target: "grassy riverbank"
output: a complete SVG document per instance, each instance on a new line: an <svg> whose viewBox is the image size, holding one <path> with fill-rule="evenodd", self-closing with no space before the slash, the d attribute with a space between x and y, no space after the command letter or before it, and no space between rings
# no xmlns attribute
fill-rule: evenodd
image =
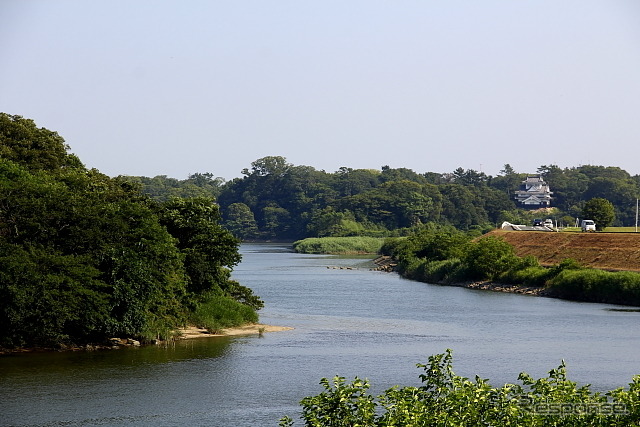
<svg viewBox="0 0 640 427"><path fill-rule="evenodd" d="M293 249L297 252L311 254L378 254L384 242L385 238L365 237L324 237L322 238L307 238L293 243Z"/></svg>
<svg viewBox="0 0 640 427"><path fill-rule="evenodd" d="M562 298L570 300L640 306L640 251L636 250L640 236L616 234L607 236L603 233L551 233L494 231L480 237L477 232L467 233L451 227L427 225L407 237L398 238L346 237L309 238L294 243L295 252L321 254L370 254L383 253L397 260L396 271L406 278L431 283Z"/></svg>
<svg viewBox="0 0 640 427"><path fill-rule="evenodd" d="M519 288L527 289L527 293L564 298L569 300L640 306L640 274L632 271L605 271L600 269L585 267L583 263L599 246L594 243L586 244L594 239L593 235L571 237L564 246L557 241L559 233L536 233L532 232L492 233L479 237L471 235L452 228L430 225L406 238L387 239L381 252L397 259L397 271L406 278L425 282L499 290L513 291ZM637 251L636 247L621 248L614 245L609 237L606 244L601 242L602 249L620 254L625 251L630 268L635 268L635 263L630 261ZM549 256L544 259L558 261L541 264L535 254L541 252ZM547 242L538 246L522 243L535 239ZM604 262L610 263L608 254L602 254L597 258ZM572 259L572 254L580 258L582 262ZM616 266L625 267L624 260Z"/></svg>

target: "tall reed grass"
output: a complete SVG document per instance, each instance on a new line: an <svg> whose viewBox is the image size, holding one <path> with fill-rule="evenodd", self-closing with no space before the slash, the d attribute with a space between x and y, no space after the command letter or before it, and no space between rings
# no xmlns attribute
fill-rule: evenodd
<svg viewBox="0 0 640 427"><path fill-rule="evenodd" d="M632 272L613 272L593 269L563 270L548 282L548 288L561 297L576 300L595 302L602 302L629 305L640 305L640 274Z"/></svg>
<svg viewBox="0 0 640 427"><path fill-rule="evenodd" d="M296 252L311 254L378 254L384 242L384 238L355 236L353 237L334 237L308 238L294 242L293 247Z"/></svg>
<svg viewBox="0 0 640 427"><path fill-rule="evenodd" d="M258 320L258 315L253 308L225 296L212 294L206 296L198 305L191 317L190 322L198 327L207 329L210 332L214 333L226 328L239 326L250 323L256 323Z"/></svg>

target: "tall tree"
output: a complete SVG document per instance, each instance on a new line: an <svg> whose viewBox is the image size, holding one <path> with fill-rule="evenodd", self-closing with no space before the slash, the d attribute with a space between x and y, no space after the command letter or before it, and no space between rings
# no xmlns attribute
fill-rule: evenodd
<svg viewBox="0 0 640 427"><path fill-rule="evenodd" d="M596 224L596 230L601 231L611 224L615 217L615 212L613 204L606 199L602 198L593 198L585 203L582 213L584 218L593 220Z"/></svg>
<svg viewBox="0 0 640 427"><path fill-rule="evenodd" d="M15 161L30 170L38 170L55 171L65 167L82 168L81 162L75 155L68 153L69 147L61 136L54 132L44 128L38 128L33 120L24 118L18 115L11 115L4 113L0 113L0 157L9 160Z"/></svg>
<svg viewBox="0 0 640 427"><path fill-rule="evenodd" d="M160 220L172 236L177 239L177 246L183 255L185 270L188 277L187 291L197 294L211 293L215 295L228 296L255 309L262 307L263 303L251 290L230 279L231 269L240 262L241 257L238 252L239 240L219 224L221 219L218 207L211 198L193 198L189 199L173 198L161 205L160 214Z"/></svg>
<svg viewBox="0 0 640 427"><path fill-rule="evenodd" d="M254 239L258 237L258 227L253 213L247 205L239 202L240 203L234 203L228 206L226 216L227 218L223 225L233 234L237 237L244 240L249 239Z"/></svg>
<svg viewBox="0 0 640 427"><path fill-rule="evenodd" d="M252 162L252 166L251 171L245 168L242 172L246 176L254 174L260 176L265 176L270 175L283 176L292 165L288 163L284 157L280 156L267 156Z"/></svg>

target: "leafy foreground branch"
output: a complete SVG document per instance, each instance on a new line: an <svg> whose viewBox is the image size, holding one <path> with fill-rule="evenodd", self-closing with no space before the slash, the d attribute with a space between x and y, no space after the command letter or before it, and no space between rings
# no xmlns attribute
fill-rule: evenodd
<svg viewBox="0 0 640 427"><path fill-rule="evenodd" d="M452 368L452 354L450 349L446 353L430 356L427 365L417 364L424 372L419 376L423 384L419 387L393 387L377 397L368 394L369 382L356 377L352 383L345 383L345 378L336 376L331 383L326 377L319 382L326 389L318 395L304 398L301 402L302 410L301 418L306 426L459 426L624 426L637 425L640 419L640 376L635 376L627 389L619 388L605 393L591 392L589 385L578 387L576 383L568 380L564 362L556 369L551 370L548 377L535 380L528 374L522 372L518 378L521 384L507 384L499 388L490 387L488 381L477 376L473 380L455 375ZM294 425L293 419L285 415L280 421L280 427L289 427Z"/></svg>

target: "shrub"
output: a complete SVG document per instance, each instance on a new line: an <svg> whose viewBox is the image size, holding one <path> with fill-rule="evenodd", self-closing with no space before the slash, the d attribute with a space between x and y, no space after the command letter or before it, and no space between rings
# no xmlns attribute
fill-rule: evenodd
<svg viewBox="0 0 640 427"><path fill-rule="evenodd" d="M442 226L430 223L426 225L414 235L407 238L408 247L416 257L431 260L443 260L453 258L458 258L463 255L466 246L470 239L470 234L458 230L450 226Z"/></svg>
<svg viewBox="0 0 640 427"><path fill-rule="evenodd" d="M461 261L457 258L447 259L447 260L424 262L423 264L421 281L433 283L449 283L454 281L459 278L459 274L461 267Z"/></svg>
<svg viewBox="0 0 640 427"><path fill-rule="evenodd" d="M190 320L196 326L207 329L211 332L216 332L223 328L234 327L249 323L256 323L258 320L258 315L252 308L233 299L225 296L219 295L209 294L204 296L194 311Z"/></svg>
<svg viewBox="0 0 640 427"><path fill-rule="evenodd" d="M467 267L471 279L492 279L496 278L501 274L511 269L518 264L519 259L515 254L513 247L506 242L490 235L489 237L481 238L469 244L463 260Z"/></svg>
<svg viewBox="0 0 640 427"><path fill-rule="evenodd" d="M384 239L383 243L380 249L380 254L390 256L396 256L403 243L407 241L405 237L390 237Z"/></svg>
<svg viewBox="0 0 640 427"><path fill-rule="evenodd" d="M592 269L568 269L563 271L550 281L550 287L559 297L595 302L603 302L632 305L640 305L640 274L631 272L610 272Z"/></svg>
<svg viewBox="0 0 640 427"><path fill-rule="evenodd" d="M510 270L504 273L500 277L500 281L513 284L521 284L525 286L544 287L550 275L550 270L540 266L531 266L521 269L519 268Z"/></svg>
<svg viewBox="0 0 640 427"><path fill-rule="evenodd" d="M317 395L304 398L301 402L302 408L301 418L307 426L525 426L629 426L640 418L640 376L634 377L629 389L619 388L605 393L591 392L589 385L580 387L568 379L564 362L556 369L551 370L546 378L534 379L526 373L521 373L518 378L521 384L507 384L501 387L492 387L487 380L476 376L474 380L455 375L453 371L451 350L443 354L430 356L427 364L417 364L424 371L419 376L422 382L421 386L392 387L376 398L368 394L369 382L356 377L352 383L346 383L344 377L335 377L331 384L325 377L321 381L324 391ZM280 427L291 427L294 423L290 417L283 417L280 422Z"/></svg>

